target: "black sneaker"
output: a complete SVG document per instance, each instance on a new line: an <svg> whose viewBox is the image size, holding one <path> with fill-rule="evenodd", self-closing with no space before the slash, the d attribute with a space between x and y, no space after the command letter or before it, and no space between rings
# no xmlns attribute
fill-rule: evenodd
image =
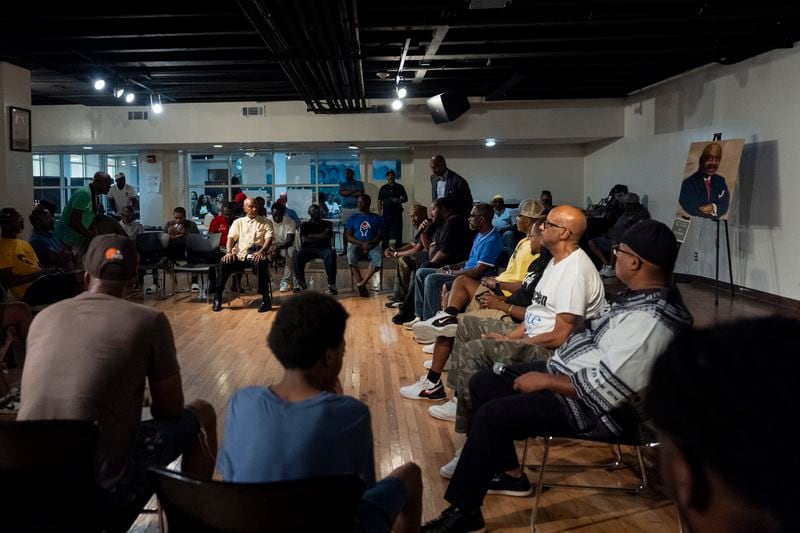
<svg viewBox="0 0 800 533"><path fill-rule="evenodd" d="M496 473L490 482L487 494L494 494L520 497L529 496L532 492L532 487L526 475L517 478L509 475L504 473Z"/></svg>
<svg viewBox="0 0 800 533"><path fill-rule="evenodd" d="M301 282L294 286L293 291L293 292L298 293L302 291L307 290L307 286L305 282Z"/></svg>
<svg viewBox="0 0 800 533"><path fill-rule="evenodd" d="M414 318L413 314L411 315L405 313L401 311L401 312L396 315L392 317L392 321L394 324L401 325L413 319Z"/></svg>
<svg viewBox="0 0 800 533"><path fill-rule="evenodd" d="M328 294L331 295L338 295L338 290L335 285L329 284L328 287Z"/></svg>
<svg viewBox="0 0 800 533"><path fill-rule="evenodd" d="M433 520L428 522L421 526L421 532L442 533L466 533L481 532L485 531L485 523L480 509L469 511L463 511L455 506L450 506L441 513L438 517Z"/></svg>

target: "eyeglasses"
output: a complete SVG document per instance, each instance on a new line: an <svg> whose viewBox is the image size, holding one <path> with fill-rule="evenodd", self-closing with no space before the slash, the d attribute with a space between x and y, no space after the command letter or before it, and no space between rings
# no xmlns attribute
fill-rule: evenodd
<svg viewBox="0 0 800 533"><path fill-rule="evenodd" d="M560 225L554 223L547 219L542 223L543 230L544 229L546 229L550 227L555 227L560 229L564 229L572 233L570 229Z"/></svg>
<svg viewBox="0 0 800 533"><path fill-rule="evenodd" d="M614 245L612 249L612 253L616 256L620 253L622 253L630 255L638 258L639 256L631 252L621 249L619 244L615 245Z"/></svg>

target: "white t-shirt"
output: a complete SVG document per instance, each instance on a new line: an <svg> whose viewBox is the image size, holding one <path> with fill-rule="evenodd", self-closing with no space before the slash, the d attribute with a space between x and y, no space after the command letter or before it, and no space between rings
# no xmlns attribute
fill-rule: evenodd
<svg viewBox="0 0 800 533"><path fill-rule="evenodd" d="M137 197L137 192L130 184L126 184L124 188L120 190L115 184L109 189L108 197L114 200L117 212L120 212L123 208L132 204L132 200Z"/></svg>
<svg viewBox="0 0 800 533"><path fill-rule="evenodd" d="M296 225L294 221L288 217L284 215L283 219L280 224L276 222L271 217L274 233L274 240L275 244L285 244L288 239L288 235L296 233Z"/></svg>
<svg viewBox="0 0 800 533"><path fill-rule="evenodd" d="M549 332L554 329L557 314L565 313L590 318L599 312L605 301L605 296L603 282L592 262L582 249L578 249L557 263L551 258L535 290L531 305L526 310L524 322L525 334L529 337Z"/></svg>

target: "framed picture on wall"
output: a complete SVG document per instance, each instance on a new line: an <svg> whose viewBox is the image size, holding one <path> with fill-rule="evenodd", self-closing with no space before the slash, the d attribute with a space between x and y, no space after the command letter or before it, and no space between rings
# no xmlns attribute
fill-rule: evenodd
<svg viewBox="0 0 800 533"><path fill-rule="evenodd" d="M386 181L386 172L393 171L395 174L395 179L399 181L401 178L401 160L373 160L373 171L372 175L373 181Z"/></svg>
<svg viewBox="0 0 800 533"><path fill-rule="evenodd" d="M31 135L31 111L27 109L9 106L10 134L10 150L15 151L32 152Z"/></svg>

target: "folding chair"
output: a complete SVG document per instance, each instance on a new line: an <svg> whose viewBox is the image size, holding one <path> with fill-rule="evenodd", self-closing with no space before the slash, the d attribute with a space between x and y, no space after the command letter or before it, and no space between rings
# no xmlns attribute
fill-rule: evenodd
<svg viewBox="0 0 800 533"><path fill-rule="evenodd" d="M167 253L169 242L169 237L167 233L160 232L147 232L137 235L136 240L137 249L140 257L140 261L138 269L139 273L155 270L156 278L154 282L158 284L157 299L160 291L162 298L166 296L166 272L168 260ZM163 278L159 279L158 270L164 271Z"/></svg>
<svg viewBox="0 0 800 533"><path fill-rule="evenodd" d="M177 286L176 273L183 273L198 274L200 277L200 283L201 289L198 295L198 299L203 299L207 298L206 281L206 277L210 268L217 268L219 265L219 261L211 262L206 262L214 259L218 259L220 247L220 233L214 233L207 236L200 234L188 234L186 244L187 256L196 260L201 258L201 262L191 262L184 264L180 264L176 263L173 267L173 287Z"/></svg>

